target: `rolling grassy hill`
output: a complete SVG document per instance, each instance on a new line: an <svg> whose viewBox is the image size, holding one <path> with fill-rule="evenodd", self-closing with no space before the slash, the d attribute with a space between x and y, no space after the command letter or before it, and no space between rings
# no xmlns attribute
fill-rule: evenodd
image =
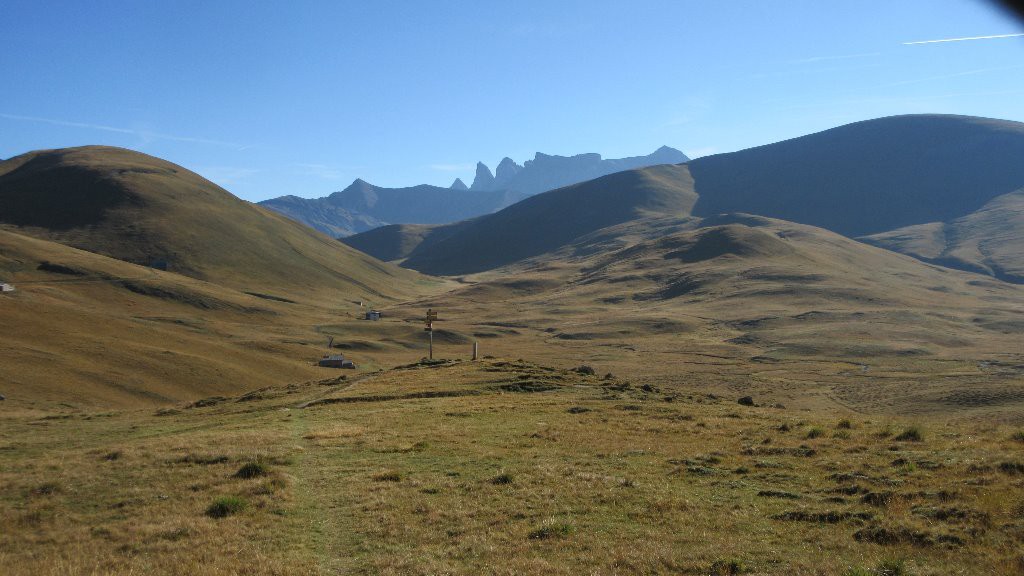
<svg viewBox="0 0 1024 576"><path fill-rule="evenodd" d="M529 198L494 214L463 222L427 229L395 226L342 240L352 246L359 246L368 253L385 257L396 254L407 256L404 266L431 274L463 274L483 271L553 250L587 233L649 214L688 214L696 199L685 166L662 165L644 169L617 173Z"/></svg>
<svg viewBox="0 0 1024 576"><path fill-rule="evenodd" d="M89 147L31 152L0 163L0 225L25 234L137 264L166 263L167 270L244 291L273 292L288 299L316 297L388 298L402 294L418 282L417 275L379 262L280 215L241 200L194 173L162 160L123 148Z"/></svg>
<svg viewBox="0 0 1024 576"><path fill-rule="evenodd" d="M865 242L946 266L988 274L1008 282L1024 283L1024 189L1013 193L998 196L971 214L946 222L936 222L911 226L860 238Z"/></svg>
<svg viewBox="0 0 1024 576"><path fill-rule="evenodd" d="M312 376L316 370L311 365L323 343L311 326L324 315L306 305L263 298L177 274L155 270L43 240L0 230L0 278L13 283L17 291L3 295L0 307L5 336L0 340L0 391L9 406L151 406L219 394L235 394L305 374Z"/></svg>
<svg viewBox="0 0 1024 576"><path fill-rule="evenodd" d="M443 284L362 254L270 211L251 205L179 166L128 150L100 147L33 152L0 163L0 277L17 288L0 299L0 321L5 329L0 344L0 378L7 405L135 406L160 404L224 393L237 393L299 377L323 373L312 365L326 349L317 326L361 313L360 301L378 305L443 288ZM166 272L149 265L159 261L166 263Z"/></svg>

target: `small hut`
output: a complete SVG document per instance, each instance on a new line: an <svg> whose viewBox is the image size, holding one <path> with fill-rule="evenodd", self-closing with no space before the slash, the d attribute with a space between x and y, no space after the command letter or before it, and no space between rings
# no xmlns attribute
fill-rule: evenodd
<svg viewBox="0 0 1024 576"><path fill-rule="evenodd" d="M320 359L317 366L324 367L334 368L353 369L357 366L351 361L345 359L343 355L328 355Z"/></svg>
<svg viewBox="0 0 1024 576"><path fill-rule="evenodd" d="M371 309L365 313L365 319L367 320L376 321L380 320L382 315L380 311Z"/></svg>
<svg viewBox="0 0 1024 576"><path fill-rule="evenodd" d="M11 284L5 283L0 282L0 292L6 293L9 292L13 292L15 291L15 287Z"/></svg>

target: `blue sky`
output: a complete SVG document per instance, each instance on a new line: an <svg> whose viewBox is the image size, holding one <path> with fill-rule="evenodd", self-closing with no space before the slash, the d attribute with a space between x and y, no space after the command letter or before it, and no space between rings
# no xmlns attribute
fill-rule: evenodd
<svg viewBox="0 0 1024 576"><path fill-rule="evenodd" d="M599 152L609 157L645 154L666 143L695 157L763 144L859 120L901 113L959 113L1024 121L1024 36L918 44L908 42L1024 33L1021 24L979 0L924 0L825 2L820 0L475 2L377 1L373 2L125 1L77 1L5 0L0 16L0 159L34 149L96 144L123 146L159 156L201 173L241 197L254 201L286 194L315 197L343 188L358 176L379 185L448 184L458 175L470 183L477 159L494 166L506 154L520 163L538 151L557 154Z"/></svg>

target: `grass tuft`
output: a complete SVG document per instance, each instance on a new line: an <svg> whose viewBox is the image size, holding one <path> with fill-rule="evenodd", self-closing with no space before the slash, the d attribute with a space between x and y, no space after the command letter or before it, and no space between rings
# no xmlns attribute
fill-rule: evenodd
<svg viewBox="0 0 1024 576"><path fill-rule="evenodd" d="M176 460L175 462L180 463L190 464L209 465L225 463L229 461L229 458L225 455L199 455L190 453Z"/></svg>
<svg viewBox="0 0 1024 576"><path fill-rule="evenodd" d="M917 426L910 426L894 438L895 441L920 442L924 440L924 435L922 430Z"/></svg>
<svg viewBox="0 0 1024 576"><path fill-rule="evenodd" d="M248 504L244 499L236 496L226 496L216 499L206 510L206 515L212 518L220 519L240 512L244 510Z"/></svg>
<svg viewBox="0 0 1024 576"><path fill-rule="evenodd" d="M903 560L889 560L881 562L874 572L875 576L911 576L911 572Z"/></svg>
<svg viewBox="0 0 1024 576"><path fill-rule="evenodd" d="M1005 474L1012 475L1024 475L1024 463L1018 462L1005 461L998 464L999 471Z"/></svg>
<svg viewBox="0 0 1024 576"><path fill-rule="evenodd" d="M493 484L498 485L505 485L513 483L513 478L510 474L504 473L494 477L489 481Z"/></svg>
<svg viewBox="0 0 1024 576"><path fill-rule="evenodd" d="M736 559L719 559L712 563L710 570L710 576L734 576L746 573L750 570L743 561Z"/></svg>
<svg viewBox="0 0 1024 576"><path fill-rule="evenodd" d="M61 487L57 482L49 481L38 485L31 490L31 494L38 496L46 496L55 494L61 491Z"/></svg>
<svg viewBox="0 0 1024 576"><path fill-rule="evenodd" d="M818 438L824 435L824 430L817 427L815 427L810 429L807 433L806 438L809 439L813 439Z"/></svg>
<svg viewBox="0 0 1024 576"><path fill-rule="evenodd" d="M574 530L573 526L567 523L550 522L530 532L528 536L529 539L551 539L570 535Z"/></svg>
<svg viewBox="0 0 1024 576"><path fill-rule="evenodd" d="M389 471L385 471L374 475L373 480L380 482L399 482L402 480L402 476L400 472L391 470Z"/></svg>
<svg viewBox="0 0 1024 576"><path fill-rule="evenodd" d="M249 479L268 475L270 471L268 467L259 461L245 463L233 476L237 478Z"/></svg>

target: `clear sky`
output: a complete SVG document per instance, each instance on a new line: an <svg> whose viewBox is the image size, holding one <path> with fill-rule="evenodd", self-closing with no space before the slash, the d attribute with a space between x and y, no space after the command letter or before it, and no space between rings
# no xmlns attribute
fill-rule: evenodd
<svg viewBox="0 0 1024 576"><path fill-rule="evenodd" d="M743 0L431 2L421 0L253 2L249 0L150 1L4 0L0 13L0 159L34 149L96 144L123 146L159 156L201 173L243 198L255 201L285 194L318 197L343 188L358 176L378 185L449 184L457 175L470 184L477 159L494 167L504 155L522 163L537 151L556 154L598 152L608 157L646 154L666 143L695 157L764 144L858 120L903 113L956 113L1024 120L1024 26L980 0ZM909 42L1015 34L1019 36L916 44Z"/></svg>

